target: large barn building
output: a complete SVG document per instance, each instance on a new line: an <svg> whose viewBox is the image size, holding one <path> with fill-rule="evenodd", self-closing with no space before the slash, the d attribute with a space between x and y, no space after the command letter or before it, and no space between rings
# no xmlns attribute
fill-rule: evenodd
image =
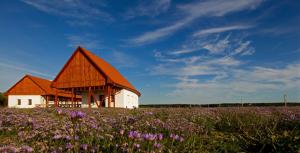
<svg viewBox="0 0 300 153"><path fill-rule="evenodd" d="M51 81L47 80L37 77L29 75L25 75L24 77L13 86L5 93L8 97L8 107L13 108L26 108L43 107L47 107L54 104L55 95L57 92L57 99L62 102L67 102L71 100L72 99L72 95L63 91L58 91L58 90L51 87ZM75 101L80 101L80 97L78 95L77 97L73 97Z"/></svg>
<svg viewBox="0 0 300 153"><path fill-rule="evenodd" d="M46 107L50 106L61 107L83 107L92 108L109 107L132 108L137 108L139 105L139 100L140 92L128 81L120 74L120 72L107 62L89 51L81 47L78 47L66 63L52 82L47 80L27 75L7 91L9 107L26 108L30 108L41 105ZM53 103L49 104L50 98Z"/></svg>
<svg viewBox="0 0 300 153"><path fill-rule="evenodd" d="M110 107L133 108L137 108L139 104L139 96L141 95L130 82L125 79L115 68L104 60L85 49L79 46L55 78L52 83L52 87L69 92L75 95L82 95L82 100L81 107ZM56 105L59 105L59 101L56 101Z"/></svg>

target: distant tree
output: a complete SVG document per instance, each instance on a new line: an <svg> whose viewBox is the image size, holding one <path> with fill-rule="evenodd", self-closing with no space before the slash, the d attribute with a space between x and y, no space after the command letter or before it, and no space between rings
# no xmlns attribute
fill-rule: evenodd
<svg viewBox="0 0 300 153"><path fill-rule="evenodd" d="M3 106L1 107L6 106L7 106L7 98L4 94L0 92L0 106Z"/></svg>

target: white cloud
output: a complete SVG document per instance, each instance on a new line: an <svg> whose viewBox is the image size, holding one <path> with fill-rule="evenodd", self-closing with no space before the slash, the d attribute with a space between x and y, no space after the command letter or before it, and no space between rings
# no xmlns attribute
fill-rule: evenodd
<svg viewBox="0 0 300 153"><path fill-rule="evenodd" d="M206 103L209 102L240 102L239 98L242 96L246 98L246 102L262 102L273 101L280 97L284 94L294 91L300 93L300 72L299 68L300 64L290 64L284 67L280 68L258 67L250 67L250 69L246 69L238 68L231 70L224 71L231 77L226 79L214 80L206 80L194 78L191 76L174 77L177 81L173 84L168 87L176 88L169 93L172 95L184 97L196 97L200 99L198 102ZM274 96L273 94L276 93L280 95ZM272 95L267 98L266 95Z"/></svg>
<svg viewBox="0 0 300 153"><path fill-rule="evenodd" d="M221 0L217 0L213 1L206 1L194 2L189 4L181 5L178 6L178 11L179 11L184 15L183 19L179 20L176 22L168 26L151 31L149 31L145 33L130 40L131 43L138 45L140 45L153 42L170 35L176 31L180 29L194 21L196 19L203 17L216 17L223 16L227 14L244 10L247 10L256 8L262 1L263 0L225 0L227 1Z"/></svg>
<svg viewBox="0 0 300 153"><path fill-rule="evenodd" d="M17 71L21 71L23 72L32 74L46 77L53 78L54 76L50 74L36 70L33 69L29 67L24 65L25 64L21 65L17 65L8 63L0 63L0 67L4 68L5 69L12 69Z"/></svg>
<svg viewBox="0 0 300 153"><path fill-rule="evenodd" d="M102 8L104 7L104 3L101 1L96 1L90 2L92 1L75 0L77 1L71 0L50 0L52 1L46 0L21 0L25 3L29 5L34 7L39 10L47 13L66 17L75 19L82 20L82 19L87 20L91 19L96 20L112 21L114 20L112 16L101 9ZM71 23L74 24L74 22Z"/></svg>
<svg viewBox="0 0 300 153"><path fill-rule="evenodd" d="M230 43L229 39L230 35L227 36L227 37L221 40L219 40L215 42L210 42L204 45L203 48L207 50L212 54L224 54L224 53L228 48L230 44L228 43Z"/></svg>
<svg viewBox="0 0 300 153"><path fill-rule="evenodd" d="M162 13L166 12L169 8L171 4L171 0L154 0L150 1L144 1L134 8L129 9L127 13L125 13L125 17L126 19L130 19L141 16L148 16L153 17L161 14Z"/></svg>
<svg viewBox="0 0 300 153"><path fill-rule="evenodd" d="M213 34L225 32L229 31L238 30L248 29L254 26L246 25L231 25L233 26L228 26L222 27L212 28L208 29L200 30L194 33L193 36L199 37L200 36L208 35L209 34Z"/></svg>
<svg viewBox="0 0 300 153"><path fill-rule="evenodd" d="M112 64L118 68L128 68L137 66L137 59L130 55L120 51L112 51L109 55L108 60L112 62Z"/></svg>
<svg viewBox="0 0 300 153"><path fill-rule="evenodd" d="M251 46L251 41L247 40L243 40L242 38L236 37L232 37L230 34L224 37L219 36L211 37L202 37L200 38L196 37L192 37L192 39L190 39L180 48L170 52L167 54L172 55L179 56L184 54L188 54L190 53L207 51L212 55L219 55L238 56L236 55L242 56L251 55L255 52L255 48Z"/></svg>

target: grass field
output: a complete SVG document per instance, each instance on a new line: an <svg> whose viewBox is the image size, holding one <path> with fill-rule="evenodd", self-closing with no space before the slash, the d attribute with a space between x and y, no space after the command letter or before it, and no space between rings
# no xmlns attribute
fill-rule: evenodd
<svg viewBox="0 0 300 153"><path fill-rule="evenodd" d="M143 108L134 110L116 109L8 109L6 108L0 109L0 152L300 152L300 107L246 107L244 108L232 107L226 108Z"/></svg>

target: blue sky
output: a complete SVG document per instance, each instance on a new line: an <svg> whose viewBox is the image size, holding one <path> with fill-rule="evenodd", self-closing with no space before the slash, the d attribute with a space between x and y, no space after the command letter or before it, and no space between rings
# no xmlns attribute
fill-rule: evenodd
<svg viewBox="0 0 300 153"><path fill-rule="evenodd" d="M197 0L179 1L172 0L126 1L119 1L99 0L95 1L73 0L2 0L0 4L0 91L5 91L25 74L31 74L49 79L53 79L79 44L105 59L117 68L142 94L141 104L186 103L200 104L204 103L239 102L242 96L244 102L259 102L282 101L283 94L288 94L288 101L300 101L300 1L296 0L283 1L279 0Z"/></svg>

